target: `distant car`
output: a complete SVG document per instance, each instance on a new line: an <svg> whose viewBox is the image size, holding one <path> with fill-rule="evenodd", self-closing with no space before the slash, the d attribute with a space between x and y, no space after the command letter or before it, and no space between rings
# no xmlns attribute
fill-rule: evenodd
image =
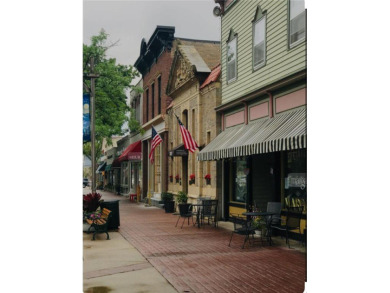
<svg viewBox="0 0 390 293"><path fill-rule="evenodd" d="M89 185L89 183L88 178L84 178L83 181L83 187L85 187Z"/></svg>

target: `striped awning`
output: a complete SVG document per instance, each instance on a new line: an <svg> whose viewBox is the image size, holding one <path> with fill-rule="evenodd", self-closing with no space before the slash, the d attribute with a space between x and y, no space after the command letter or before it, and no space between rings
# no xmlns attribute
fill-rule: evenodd
<svg viewBox="0 0 390 293"><path fill-rule="evenodd" d="M227 158L252 155L273 152L297 149L306 148L306 140L307 136L306 125L306 108L302 108L297 110L284 113L278 114L273 118L269 118L243 125L228 128L221 133L198 154L198 161L204 161L215 160Z"/></svg>

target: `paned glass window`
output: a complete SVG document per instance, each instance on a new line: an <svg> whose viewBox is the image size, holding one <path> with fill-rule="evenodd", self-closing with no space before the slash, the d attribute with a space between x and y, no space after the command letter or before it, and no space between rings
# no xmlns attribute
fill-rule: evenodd
<svg viewBox="0 0 390 293"><path fill-rule="evenodd" d="M245 202L247 197L247 163L245 159L236 159L234 166L233 172L234 180L233 185L234 183L233 196L233 201L240 202Z"/></svg>
<svg viewBox="0 0 390 293"><path fill-rule="evenodd" d="M306 25L306 14L304 0L290 0L289 15L289 41L290 47L305 39Z"/></svg>
<svg viewBox="0 0 390 293"><path fill-rule="evenodd" d="M236 80L237 76L237 38L235 38L227 44L227 82L230 82Z"/></svg>
<svg viewBox="0 0 390 293"><path fill-rule="evenodd" d="M254 69L258 68L259 67L265 63L265 38L266 32L265 28L266 18L265 16L262 18L254 24L253 49L253 63Z"/></svg>

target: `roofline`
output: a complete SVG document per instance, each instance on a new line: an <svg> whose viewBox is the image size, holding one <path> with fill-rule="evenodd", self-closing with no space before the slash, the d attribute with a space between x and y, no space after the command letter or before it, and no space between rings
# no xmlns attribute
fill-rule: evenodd
<svg viewBox="0 0 390 293"><path fill-rule="evenodd" d="M220 41L206 40L193 39L178 37L173 38L175 39L187 41L201 42L210 43L216 43L220 44L221 43Z"/></svg>

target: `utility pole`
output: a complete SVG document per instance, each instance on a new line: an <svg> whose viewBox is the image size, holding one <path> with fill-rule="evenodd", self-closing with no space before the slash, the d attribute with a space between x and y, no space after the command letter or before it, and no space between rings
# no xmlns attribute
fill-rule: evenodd
<svg viewBox="0 0 390 293"><path fill-rule="evenodd" d="M95 148L95 87L94 66L94 57L91 57L90 62L90 66L91 72L90 76L91 80L90 105L91 103L91 146L92 168L92 184L91 188L93 193L97 192L96 191L96 160L95 155L96 157Z"/></svg>

